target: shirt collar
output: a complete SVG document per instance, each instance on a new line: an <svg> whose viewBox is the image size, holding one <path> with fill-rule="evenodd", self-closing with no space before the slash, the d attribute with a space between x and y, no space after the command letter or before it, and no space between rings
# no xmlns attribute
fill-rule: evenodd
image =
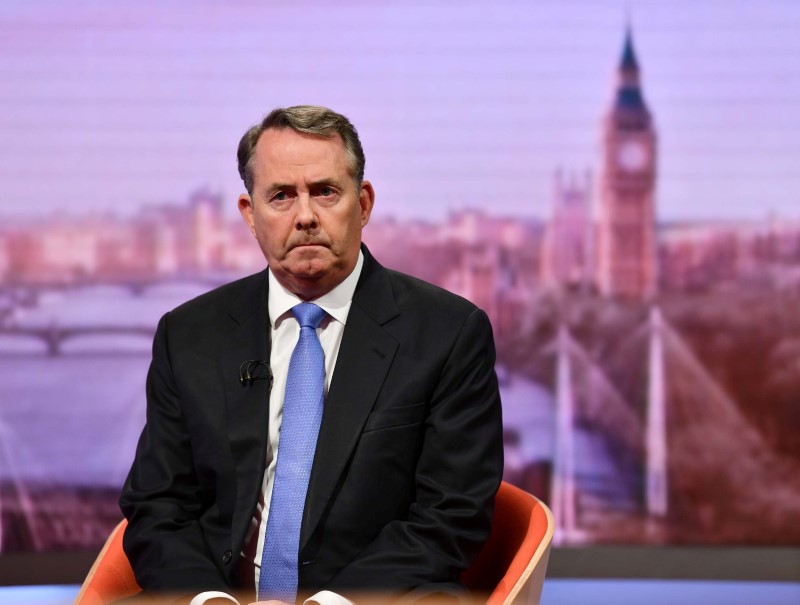
<svg viewBox="0 0 800 605"><path fill-rule="evenodd" d="M357 262L352 272L338 285L329 292L311 302L322 308L330 317L344 325L346 321L351 303L364 261L363 252L359 250ZM273 327L282 320L284 315L290 311L292 307L304 301L284 288L269 269L268 274L269 289L268 300L268 309L270 322Z"/></svg>

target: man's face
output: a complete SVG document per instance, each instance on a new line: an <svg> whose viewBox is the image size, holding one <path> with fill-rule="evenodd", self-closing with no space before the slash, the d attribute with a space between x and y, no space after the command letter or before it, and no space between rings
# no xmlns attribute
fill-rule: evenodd
<svg viewBox="0 0 800 605"><path fill-rule="evenodd" d="M283 286L306 301L325 294L344 280L354 268L358 257L362 229L368 222L374 201L374 191L367 180L357 189L351 173L342 139L338 135L329 139L303 134L287 128L266 130L260 137L254 150L253 185L252 199L247 193L240 196L238 203L241 214L259 243L273 274Z"/></svg>

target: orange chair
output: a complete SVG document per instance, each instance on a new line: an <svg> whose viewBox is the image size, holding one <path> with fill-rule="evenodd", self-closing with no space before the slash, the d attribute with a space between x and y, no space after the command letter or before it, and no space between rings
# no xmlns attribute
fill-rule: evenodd
<svg viewBox="0 0 800 605"><path fill-rule="evenodd" d="M518 600L527 605L539 604L554 528L553 516L547 507L535 497L503 481L497 494L495 515L491 535L473 565L462 576L462 581L471 590L488 594L487 605L508 605ZM89 572L75 601L75 605L103 605L117 599L137 594L140 590L122 546L122 538L127 522L123 519L111 533Z"/></svg>
<svg viewBox="0 0 800 605"><path fill-rule="evenodd" d="M508 605L516 602L531 605L539 605L555 525L553 515L546 505L534 496L506 482L502 482L496 497L494 521L490 536L474 563L461 577L462 582L471 590L488 594L487 605Z"/></svg>
<svg viewBox="0 0 800 605"><path fill-rule="evenodd" d="M76 605L104 605L118 599L134 595L142 590L135 580L133 571L126 555L123 550L122 541L127 522L124 518L112 531L87 575L74 603Z"/></svg>

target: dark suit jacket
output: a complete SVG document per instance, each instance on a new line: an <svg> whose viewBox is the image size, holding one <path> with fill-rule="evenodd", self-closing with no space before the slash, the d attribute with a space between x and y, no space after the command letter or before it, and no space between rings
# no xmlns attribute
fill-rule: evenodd
<svg viewBox="0 0 800 605"><path fill-rule="evenodd" d="M466 300L411 277L382 268L363 247L365 262L353 299L326 403L306 501L301 535L299 579L301 592L326 588L345 594L353 590L386 590L398 593L418 587L457 582L459 573L470 564L489 531L494 496L502 475L501 414L491 327L485 314ZM266 271L202 295L165 315L158 325L147 383L147 420L120 503L129 524L123 543L140 585L150 591L229 590L237 585L237 558L260 493L266 458L269 381L240 384L239 365L247 359L270 359Z"/></svg>

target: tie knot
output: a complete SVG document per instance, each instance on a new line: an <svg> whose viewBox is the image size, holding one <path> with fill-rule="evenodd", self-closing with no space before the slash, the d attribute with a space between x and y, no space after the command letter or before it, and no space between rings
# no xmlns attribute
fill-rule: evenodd
<svg viewBox="0 0 800 605"><path fill-rule="evenodd" d="M291 310L301 327L310 327L316 330L327 313L320 307L312 303L300 303L292 308Z"/></svg>

